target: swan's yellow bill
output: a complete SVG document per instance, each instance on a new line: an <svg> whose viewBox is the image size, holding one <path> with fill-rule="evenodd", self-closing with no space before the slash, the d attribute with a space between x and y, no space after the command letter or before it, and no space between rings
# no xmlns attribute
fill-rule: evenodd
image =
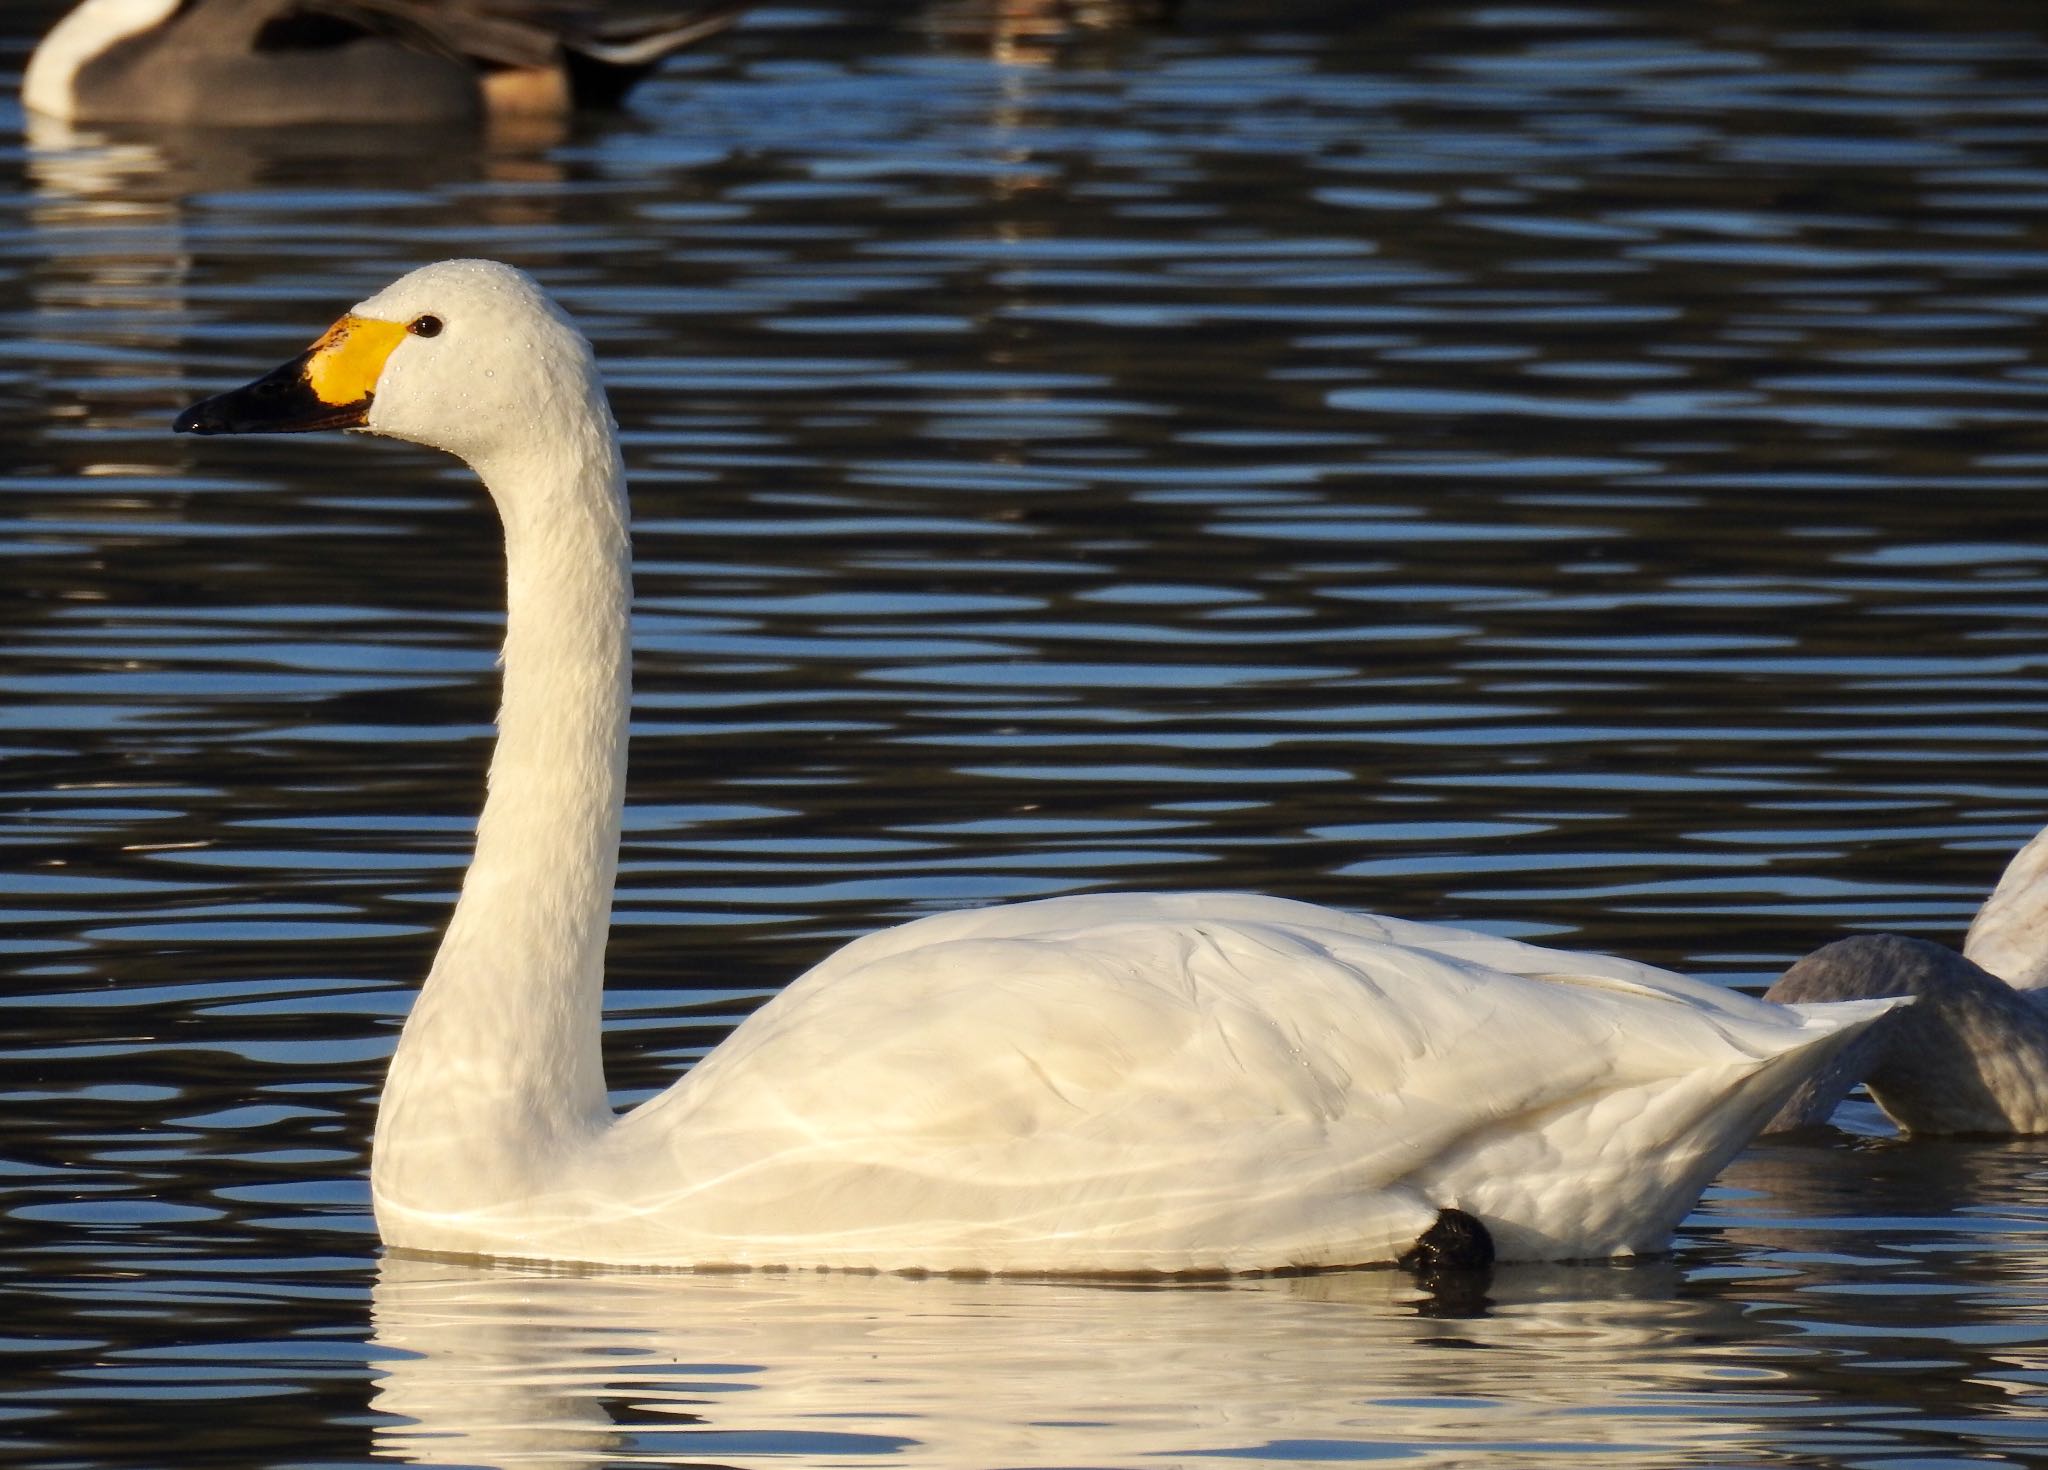
<svg viewBox="0 0 2048 1470"><path fill-rule="evenodd" d="M201 434L298 432L363 426L386 362L408 330L403 324L350 315L343 317L302 354L243 387L212 397L187 409L174 422L175 431Z"/></svg>
<svg viewBox="0 0 2048 1470"><path fill-rule="evenodd" d="M407 332L402 324L359 317L352 314L342 317L312 347L304 375L315 396L324 404L334 407L368 405L388 357Z"/></svg>

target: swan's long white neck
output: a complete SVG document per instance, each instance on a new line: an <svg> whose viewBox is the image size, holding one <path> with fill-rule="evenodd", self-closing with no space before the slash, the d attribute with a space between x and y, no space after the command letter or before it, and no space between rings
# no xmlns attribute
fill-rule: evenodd
<svg viewBox="0 0 2048 1470"><path fill-rule="evenodd" d="M378 1204L438 1212L492 1208L542 1186L566 1153L584 1149L609 1121L600 1044L603 965L617 859L630 696L630 557L621 466L600 391L593 393L585 414L475 466L497 503L506 534L508 599L500 728L473 860L447 933L399 1043L379 1113L372 1171Z"/></svg>
<svg viewBox="0 0 2048 1470"><path fill-rule="evenodd" d="M25 108L54 118L70 119L77 110L74 86L79 70L120 42L153 29L169 20L178 8L179 0L84 0L50 30L34 52L24 72L21 95Z"/></svg>

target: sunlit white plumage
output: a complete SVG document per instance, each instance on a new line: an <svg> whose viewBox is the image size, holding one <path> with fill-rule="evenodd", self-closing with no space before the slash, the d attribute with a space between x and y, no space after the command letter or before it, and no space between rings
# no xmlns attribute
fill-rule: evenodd
<svg viewBox="0 0 2048 1470"><path fill-rule="evenodd" d="M2044 828L2016 852L1972 922L1962 950L1964 956L2016 989L2036 992L2048 987L2048 828Z"/></svg>
<svg viewBox="0 0 2048 1470"><path fill-rule="evenodd" d="M187 412L179 427L209 433L351 424L455 452L477 469L499 508L507 539L508 612L500 732L474 858L447 934L394 1057L378 1120L372 1174L379 1230L393 1245L494 1256L665 1265L776 1265L1047 1272L1249 1270L1390 1261L1450 1206L1479 1216L1505 1259L1594 1257L1660 1248L1707 1181L1797 1084L1888 1005L1786 1009L1627 961L1555 952L1480 934L1233 894L1084 896L937 915L850 943L764 1006L673 1088L621 1117L608 1108L599 1050L602 966L618 843L629 688L629 548L618 442L589 349L564 315L522 274L488 262L447 262L417 271L362 304L296 364Z"/></svg>

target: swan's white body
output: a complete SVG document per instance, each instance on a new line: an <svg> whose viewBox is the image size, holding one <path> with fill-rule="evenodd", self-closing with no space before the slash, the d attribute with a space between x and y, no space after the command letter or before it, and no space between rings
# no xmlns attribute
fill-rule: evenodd
<svg viewBox="0 0 2048 1470"><path fill-rule="evenodd" d="M486 262L450 262L417 271L361 305L308 355L315 368L356 340L378 343L357 425L456 452L482 476L505 522L509 602L500 733L475 852L451 925L394 1056L378 1119L372 1179L379 1230L392 1246L491 1256L629 1264L1079 1272L1250 1270L1386 1262L1408 1249L1446 1206L1480 1216L1505 1259L1583 1258L1660 1249L1705 1184L1795 1086L1890 1003L1790 1010L1627 961L1559 953L1484 935L1241 895L1087 896L940 915L859 939L792 984L671 1089L621 1117L608 1108L599 1052L602 966L619 831L629 690L627 515L617 441L589 349L561 313L521 274ZM190 410L180 427L219 432L265 426L238 417L248 389ZM386 324L432 322L425 339Z"/></svg>
<svg viewBox="0 0 2048 1470"><path fill-rule="evenodd" d="M788 988L675 1087L615 1122L601 1107L508 1131L519 1097L494 1087L454 1086L451 1071L493 1029L496 1053L515 1050L531 1027L481 974L456 1004L430 990L406 1035L380 1122L375 1178L379 1224L391 1242L462 1252L649 1263L1122 1271L1326 1266L1388 1260L1410 1247L1446 1204L1480 1215L1509 1259L1586 1258L1660 1249L1706 1183L1825 1047L1831 1027L1624 962L1582 959L1453 929L1357 917L1272 898L1201 894L1089 896L942 915L859 939Z"/></svg>
<svg viewBox="0 0 2048 1470"><path fill-rule="evenodd" d="M2048 987L2048 829L2042 830L2015 854L1971 924L1962 951L1965 957L2018 990L2039 992Z"/></svg>

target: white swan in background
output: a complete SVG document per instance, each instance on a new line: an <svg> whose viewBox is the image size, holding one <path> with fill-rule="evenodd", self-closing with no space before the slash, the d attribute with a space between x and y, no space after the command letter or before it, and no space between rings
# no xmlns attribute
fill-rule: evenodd
<svg viewBox="0 0 2048 1470"><path fill-rule="evenodd" d="M378 1228L391 1246L496 1257L644 1265L833 1267L1018 1272L1204 1272L1347 1266L1443 1249L1452 1260L1592 1258L1661 1249L1704 1186L1800 1082L1896 1002L1786 1008L1628 961L1550 951L1479 933L1235 894L1091 895L940 914L858 939L794 982L665 1093L619 1116L609 1107L600 1056L602 970L619 839L629 696L627 495L616 432L588 343L528 277L499 263L456 260L422 268L360 304L292 363L181 414L178 430L213 434L355 427L450 451L474 467L496 503L506 537L508 597L500 729L473 859L447 932L391 1062L372 1153Z"/></svg>
<svg viewBox="0 0 2048 1470"><path fill-rule="evenodd" d="M672 52L730 27L745 3L608 7L590 0L82 0L41 41L23 74L22 101L30 111L66 122L246 126L330 123L350 126L473 122L491 115L561 115L575 108L615 106L635 83Z"/></svg>
<svg viewBox="0 0 2048 1470"><path fill-rule="evenodd" d="M2035 1000L2048 999L2048 901L2048 828L2041 830L2013 856L1971 924L1961 953L2017 990L2029 992Z"/></svg>
<svg viewBox="0 0 2048 1470"><path fill-rule="evenodd" d="M1832 943L1796 962L1766 993L1766 999L1790 1004L1913 995L1918 1003L1874 1027L1798 1090L1767 1128L1772 1132L1823 1122L1859 1080L1885 1113L1911 1134L2048 1135L2048 829L2016 853L1970 927L1962 953L1928 941L1891 935L1859 935Z"/></svg>

